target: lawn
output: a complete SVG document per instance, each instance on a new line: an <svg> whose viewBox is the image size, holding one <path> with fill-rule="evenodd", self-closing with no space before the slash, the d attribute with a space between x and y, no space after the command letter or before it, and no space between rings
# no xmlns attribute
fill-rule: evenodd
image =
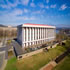
<svg viewBox="0 0 70 70"><path fill-rule="evenodd" d="M12 57L14 58L9 59L7 64L5 70L17 70L16 67L16 61L17 63L16 57Z"/></svg>
<svg viewBox="0 0 70 70"><path fill-rule="evenodd" d="M70 55L66 56L56 67L52 70L70 70Z"/></svg>
<svg viewBox="0 0 70 70"><path fill-rule="evenodd" d="M10 58L14 55L13 52L14 51L8 51L8 58Z"/></svg>
<svg viewBox="0 0 70 70"><path fill-rule="evenodd" d="M38 70L43 66L47 64L48 62L52 60L58 56L66 50L65 48L61 46L57 46L57 47L50 49L49 52L43 52L39 53L27 58L17 61L15 57L14 57L9 60L8 61L7 65L5 69L6 70Z"/></svg>

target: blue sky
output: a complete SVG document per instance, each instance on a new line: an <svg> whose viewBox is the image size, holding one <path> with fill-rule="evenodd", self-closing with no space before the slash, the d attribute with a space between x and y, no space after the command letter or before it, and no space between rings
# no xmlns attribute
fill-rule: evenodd
<svg viewBox="0 0 70 70"><path fill-rule="evenodd" d="M58 27L70 27L70 0L0 0L0 24L8 25L12 25L13 26L22 24L26 23L30 23L43 24L54 25Z"/></svg>

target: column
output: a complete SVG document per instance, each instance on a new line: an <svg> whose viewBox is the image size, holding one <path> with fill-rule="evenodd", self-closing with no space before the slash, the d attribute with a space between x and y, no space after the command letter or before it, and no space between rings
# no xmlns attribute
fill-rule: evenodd
<svg viewBox="0 0 70 70"><path fill-rule="evenodd" d="M39 33L39 28L37 28L37 43L38 45Z"/></svg>
<svg viewBox="0 0 70 70"><path fill-rule="evenodd" d="M34 28L32 28L33 30L33 45L34 43Z"/></svg>
<svg viewBox="0 0 70 70"><path fill-rule="evenodd" d="M46 27L45 29L45 40L46 38Z"/></svg>
<svg viewBox="0 0 70 70"><path fill-rule="evenodd" d="M47 27L46 29L46 39L47 37Z"/></svg>
<svg viewBox="0 0 70 70"><path fill-rule="evenodd" d="M41 40L42 38L42 27L41 29Z"/></svg>
<svg viewBox="0 0 70 70"><path fill-rule="evenodd" d="M29 40L28 39L28 28L26 28L26 42ZM28 44L27 42L26 45L27 47L28 45Z"/></svg>
<svg viewBox="0 0 70 70"><path fill-rule="evenodd" d="M37 28L35 28L35 40L38 40L37 39ZM35 42L36 45L36 41Z"/></svg>
<svg viewBox="0 0 70 70"><path fill-rule="evenodd" d="M43 38L43 27L42 29L42 40ZM43 39L42 42L43 44Z"/></svg>
<svg viewBox="0 0 70 70"><path fill-rule="evenodd" d="M44 42L44 27L43 29L43 44Z"/></svg>
<svg viewBox="0 0 70 70"><path fill-rule="evenodd" d="M48 27L47 29L47 39L48 37Z"/></svg>
<svg viewBox="0 0 70 70"><path fill-rule="evenodd" d="M37 40L37 29L36 27L35 34L35 40Z"/></svg>
<svg viewBox="0 0 70 70"><path fill-rule="evenodd" d="M44 43L45 41L45 27L44 29Z"/></svg>
<svg viewBox="0 0 70 70"><path fill-rule="evenodd" d="M25 40L25 28L23 28L22 32L23 30L22 35L23 39L22 37L23 41L23 47L25 47L25 42L24 44Z"/></svg>
<svg viewBox="0 0 70 70"><path fill-rule="evenodd" d="M31 40L31 28L29 28L30 32L30 42ZM31 46L31 41L30 44Z"/></svg>
<svg viewBox="0 0 70 70"><path fill-rule="evenodd" d="M39 38L39 27L38 29L38 40Z"/></svg>
<svg viewBox="0 0 70 70"><path fill-rule="evenodd" d="M51 38L53 35L53 31L52 33L53 29L51 29L51 36L50 34Z"/></svg>
<svg viewBox="0 0 70 70"><path fill-rule="evenodd" d="M39 42L41 45L41 27L39 30Z"/></svg>
<svg viewBox="0 0 70 70"><path fill-rule="evenodd" d="M42 29L42 40L43 38L43 27Z"/></svg>
<svg viewBox="0 0 70 70"><path fill-rule="evenodd" d="M41 29L41 44L42 42L42 27Z"/></svg>
<svg viewBox="0 0 70 70"><path fill-rule="evenodd" d="M45 27L44 29L44 43L45 41Z"/></svg>
<svg viewBox="0 0 70 70"><path fill-rule="evenodd" d="M35 44L38 44L38 29L37 27L37 32L36 37L37 43Z"/></svg>
<svg viewBox="0 0 70 70"><path fill-rule="evenodd" d="M50 30L49 33L49 37L51 37L51 29L48 30Z"/></svg>
<svg viewBox="0 0 70 70"><path fill-rule="evenodd" d="M46 42L47 40L47 27L46 29Z"/></svg>
<svg viewBox="0 0 70 70"><path fill-rule="evenodd" d="M54 36L56 39L56 29L52 29L54 30Z"/></svg>
<svg viewBox="0 0 70 70"><path fill-rule="evenodd" d="M40 40L41 38L41 27L40 29Z"/></svg>

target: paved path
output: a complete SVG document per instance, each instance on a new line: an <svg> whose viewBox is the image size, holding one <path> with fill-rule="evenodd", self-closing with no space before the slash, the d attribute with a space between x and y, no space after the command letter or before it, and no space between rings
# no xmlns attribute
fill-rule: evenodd
<svg viewBox="0 0 70 70"><path fill-rule="evenodd" d="M6 46L7 47L2 47L0 48L0 52L5 51L5 59L9 58L8 57L8 47Z"/></svg>
<svg viewBox="0 0 70 70"><path fill-rule="evenodd" d="M5 52L0 52L0 68L1 68L4 60L4 56Z"/></svg>
<svg viewBox="0 0 70 70"><path fill-rule="evenodd" d="M51 63L50 65L49 65L42 70L52 70L53 66Z"/></svg>
<svg viewBox="0 0 70 70"><path fill-rule="evenodd" d="M0 70L4 70L6 66L7 62L7 60L4 60L3 64Z"/></svg>
<svg viewBox="0 0 70 70"><path fill-rule="evenodd" d="M5 51L1 51L0 54L0 70L2 70L2 67L4 63L5 59Z"/></svg>
<svg viewBox="0 0 70 70"><path fill-rule="evenodd" d="M4 70L5 67L7 62L8 56L8 47L7 46L3 47L5 46L1 47L0 48L0 70Z"/></svg>
<svg viewBox="0 0 70 70"><path fill-rule="evenodd" d="M8 39L2 39L1 42L2 40L2 44L0 44L0 70L4 70L5 67L7 63L8 55L8 51L11 47L11 45L7 46L9 45L6 45Z"/></svg>
<svg viewBox="0 0 70 70"><path fill-rule="evenodd" d="M55 67L57 65L55 61L52 61L50 62L40 69L41 70L52 70L54 66Z"/></svg>

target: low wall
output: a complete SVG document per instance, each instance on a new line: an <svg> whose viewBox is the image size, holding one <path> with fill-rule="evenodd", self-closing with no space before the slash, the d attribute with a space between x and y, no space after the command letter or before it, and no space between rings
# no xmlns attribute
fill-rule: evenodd
<svg viewBox="0 0 70 70"><path fill-rule="evenodd" d="M55 62L58 63L66 56L70 53L70 47L68 50L59 56L55 59Z"/></svg>
<svg viewBox="0 0 70 70"><path fill-rule="evenodd" d="M38 53L43 52L43 50L44 48L37 50L32 52L21 55L20 54L17 58L19 61L20 58L18 57L23 57L21 59L34 55ZM51 47L54 48L55 48L58 43L56 43L56 44ZM50 49L50 46L46 47L44 47Z"/></svg>

